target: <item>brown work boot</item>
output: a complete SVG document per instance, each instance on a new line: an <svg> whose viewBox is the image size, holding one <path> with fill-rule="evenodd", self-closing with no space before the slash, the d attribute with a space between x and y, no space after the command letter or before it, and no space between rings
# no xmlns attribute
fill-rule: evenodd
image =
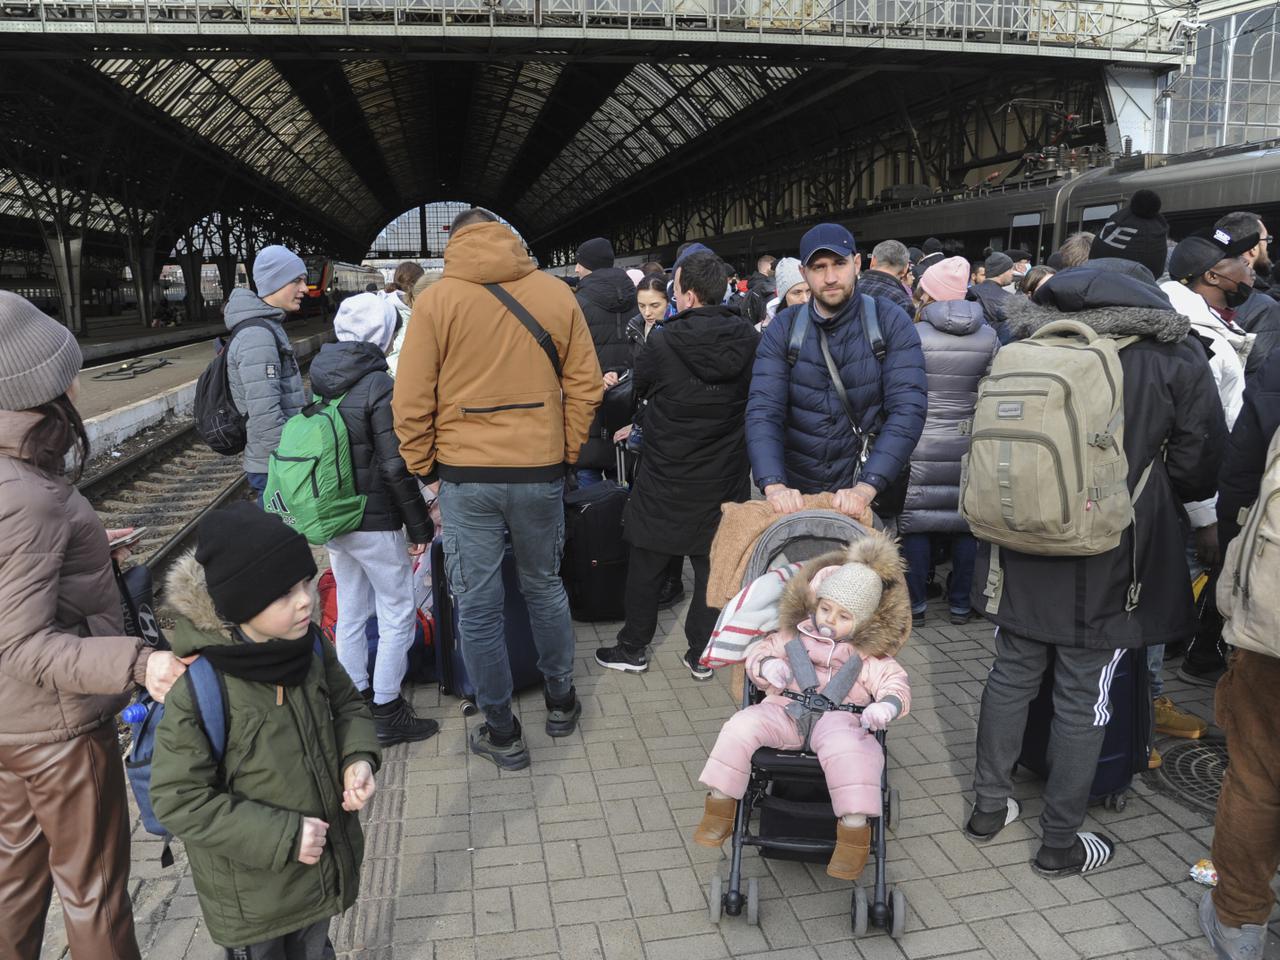
<svg viewBox="0 0 1280 960"><path fill-rule="evenodd" d="M1167 695L1154 699L1155 732L1162 735L1191 739L1199 739L1207 730L1207 723L1196 715L1179 709Z"/></svg>
<svg viewBox="0 0 1280 960"><path fill-rule="evenodd" d="M732 833L738 801L732 798L715 798L708 792L705 802L704 814L693 836L694 842L705 847L719 848Z"/></svg>
<svg viewBox="0 0 1280 960"><path fill-rule="evenodd" d="M838 821L836 829L836 845L826 871L828 875L838 879L854 881L859 877L868 859L871 833L870 823L859 827L849 827Z"/></svg>

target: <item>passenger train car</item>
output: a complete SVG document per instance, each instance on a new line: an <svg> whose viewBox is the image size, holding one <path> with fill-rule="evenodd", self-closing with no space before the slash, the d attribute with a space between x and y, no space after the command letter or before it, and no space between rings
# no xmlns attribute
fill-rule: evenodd
<svg viewBox="0 0 1280 960"><path fill-rule="evenodd" d="M1176 240L1209 225L1222 214L1236 210L1256 211L1268 226L1280 225L1280 140L1241 148L1226 148L1173 158L1135 157L1069 177L1033 180L991 189L977 196L936 197L873 209L836 218L850 226L864 255L880 240L895 239L916 247L927 237L961 240L970 259L980 258L985 247L998 250L1022 248L1032 252L1034 262L1043 262L1070 234L1082 230L1095 232L1142 187L1153 190L1162 198L1162 214L1169 222L1170 236ZM765 252L781 255L795 249L806 224L785 228L732 235L712 244L721 256L746 263Z"/></svg>
<svg viewBox="0 0 1280 960"><path fill-rule="evenodd" d="M330 317L342 300L354 294L365 292L370 283L380 290L386 285L383 274L375 268L338 261L318 256L305 257L308 291L301 305L300 316L305 317L315 316Z"/></svg>

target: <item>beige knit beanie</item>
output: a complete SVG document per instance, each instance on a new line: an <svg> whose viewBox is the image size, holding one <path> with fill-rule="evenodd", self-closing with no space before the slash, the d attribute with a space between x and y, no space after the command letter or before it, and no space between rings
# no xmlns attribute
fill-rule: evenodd
<svg viewBox="0 0 1280 960"><path fill-rule="evenodd" d="M31 409L47 403L64 394L78 374L83 361L81 350L70 330L43 313L27 300L11 292L0 290L0 409L14 411Z"/></svg>
<svg viewBox="0 0 1280 960"><path fill-rule="evenodd" d="M883 591L883 580L870 567L862 563L846 563L823 579L815 592L818 599L827 599L846 610L853 618L856 630L860 629L872 618L879 606Z"/></svg>

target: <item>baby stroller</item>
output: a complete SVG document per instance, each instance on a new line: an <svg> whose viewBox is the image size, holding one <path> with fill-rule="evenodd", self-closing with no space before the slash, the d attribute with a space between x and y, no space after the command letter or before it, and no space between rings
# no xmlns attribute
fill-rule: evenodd
<svg viewBox="0 0 1280 960"><path fill-rule="evenodd" d="M745 847L760 847L762 857L823 863L830 859L835 843L831 802L818 758L809 752L760 748L753 754L748 789L738 806L732 837L732 850L727 883L718 873L710 879L709 918L718 923L723 912L736 917L746 910L748 924L759 923L758 880L748 877L744 896L741 872ZM784 516L773 523L758 539L744 576L743 587L781 564L808 561L866 536L866 528L849 517L833 511L813 510ZM899 793L888 786L887 760L881 782L882 817L871 819L871 854L876 866L870 901L865 887L854 884L850 914L854 937L864 935L870 924L886 929L894 939L905 933L906 903L904 891L886 887L886 829L898 821ZM840 709L861 713L861 707L833 705L818 693L788 695L806 702L810 709ZM762 700L763 694L747 677L744 682L742 708ZM752 816L759 811L759 831L752 833ZM886 733L875 733L882 751L885 747Z"/></svg>

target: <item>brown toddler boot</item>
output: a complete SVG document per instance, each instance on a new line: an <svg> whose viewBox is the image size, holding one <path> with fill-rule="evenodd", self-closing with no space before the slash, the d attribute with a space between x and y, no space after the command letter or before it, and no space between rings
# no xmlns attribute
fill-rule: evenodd
<svg viewBox="0 0 1280 960"><path fill-rule="evenodd" d="M704 814L693 836L694 842L705 847L719 848L732 832L735 818L738 801L732 798L717 798L708 793L705 801Z"/></svg>
<svg viewBox="0 0 1280 960"><path fill-rule="evenodd" d="M865 866L869 853L871 830L869 823L859 827L846 826L838 820L836 830L836 845L826 871L829 876L840 879L853 881L857 879Z"/></svg>

